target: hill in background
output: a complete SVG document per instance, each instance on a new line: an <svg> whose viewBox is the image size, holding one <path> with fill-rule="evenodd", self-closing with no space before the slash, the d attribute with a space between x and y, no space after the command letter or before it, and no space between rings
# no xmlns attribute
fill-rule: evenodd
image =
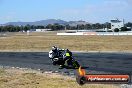
<svg viewBox="0 0 132 88"><path fill-rule="evenodd" d="M65 25L69 24L71 26L75 26L79 24L84 24L84 25L88 23L89 22L81 21L70 21L68 22L63 20L57 19L46 19L48 20L44 20L32 22L10 22L3 24L0 25L6 25L4 26L9 25L20 26L20 25L24 26L30 24L28 25L33 25L38 26L36 25L41 25L45 26L49 24L55 24L56 23L61 25Z"/></svg>

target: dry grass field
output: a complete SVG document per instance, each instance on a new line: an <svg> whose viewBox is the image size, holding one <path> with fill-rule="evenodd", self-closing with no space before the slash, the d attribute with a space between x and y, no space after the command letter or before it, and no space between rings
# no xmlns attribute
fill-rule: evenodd
<svg viewBox="0 0 132 88"><path fill-rule="evenodd" d="M49 74L34 72L34 73L27 71L22 71L18 69L11 69L1 70L0 68L0 88L73 88L71 87L78 88L118 88L120 87L116 85L104 84L106 85L102 84L86 84L82 86L81 86L77 84L75 79L74 78L66 77L62 76L58 74Z"/></svg>
<svg viewBox="0 0 132 88"><path fill-rule="evenodd" d="M49 51L51 47L51 46L55 45L60 47L61 48L67 48L73 51L132 51L132 36L58 36L57 37L56 32L46 32L44 33L30 33L30 35L26 35L26 33L7 33L7 37L0 37L0 48L1 52L2 50L24 51Z"/></svg>

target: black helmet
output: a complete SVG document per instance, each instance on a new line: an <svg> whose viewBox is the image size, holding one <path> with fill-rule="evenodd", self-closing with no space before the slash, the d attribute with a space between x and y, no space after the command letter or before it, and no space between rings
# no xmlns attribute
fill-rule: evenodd
<svg viewBox="0 0 132 88"><path fill-rule="evenodd" d="M66 51L69 51L69 49L66 49Z"/></svg>

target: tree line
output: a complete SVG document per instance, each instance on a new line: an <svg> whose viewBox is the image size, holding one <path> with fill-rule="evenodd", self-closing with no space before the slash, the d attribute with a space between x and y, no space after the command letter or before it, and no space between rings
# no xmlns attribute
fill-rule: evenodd
<svg viewBox="0 0 132 88"><path fill-rule="evenodd" d="M42 25L37 25L39 26L32 25L18 26L8 25L4 26L0 26L0 32L16 32L25 31L33 29L52 29L53 31L60 30L66 30L64 29L71 30L85 30L83 29L88 30L101 29L106 28L110 29L111 28L111 24L107 22L102 24L101 23L89 24L84 24L86 25L83 24L74 26L68 25L70 24L65 25L57 24L58 23L54 24L50 24L46 26ZM124 25L127 27L132 27L132 23L130 22L129 22Z"/></svg>

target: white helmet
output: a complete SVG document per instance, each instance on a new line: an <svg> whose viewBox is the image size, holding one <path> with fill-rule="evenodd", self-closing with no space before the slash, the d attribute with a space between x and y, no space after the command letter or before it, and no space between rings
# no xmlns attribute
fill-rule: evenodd
<svg viewBox="0 0 132 88"><path fill-rule="evenodd" d="M54 51L58 49L56 48L58 47L54 46L52 47L52 51Z"/></svg>

